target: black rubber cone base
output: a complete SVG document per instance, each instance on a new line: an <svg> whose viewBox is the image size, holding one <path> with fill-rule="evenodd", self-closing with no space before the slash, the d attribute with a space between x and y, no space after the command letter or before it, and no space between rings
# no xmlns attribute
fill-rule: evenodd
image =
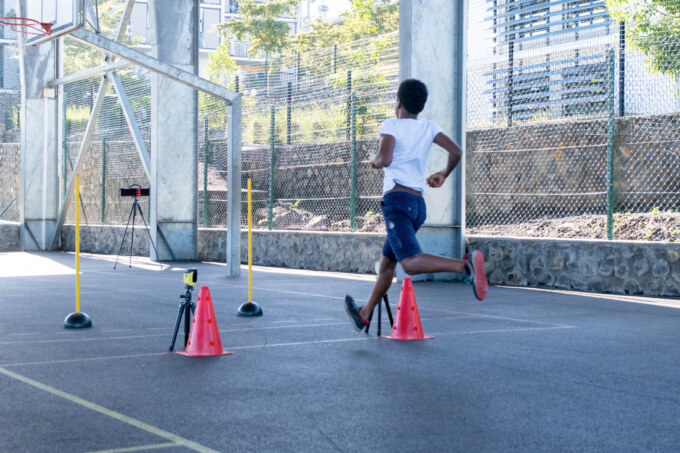
<svg viewBox="0 0 680 453"><path fill-rule="evenodd" d="M65 328L88 328L92 326L92 322L90 317L86 314L81 312L75 312L70 314L65 318L64 325Z"/></svg>
<svg viewBox="0 0 680 453"><path fill-rule="evenodd" d="M259 305L254 302L248 302L241 305L237 311L237 315L242 316L247 316L251 317L258 316L262 316L263 312Z"/></svg>

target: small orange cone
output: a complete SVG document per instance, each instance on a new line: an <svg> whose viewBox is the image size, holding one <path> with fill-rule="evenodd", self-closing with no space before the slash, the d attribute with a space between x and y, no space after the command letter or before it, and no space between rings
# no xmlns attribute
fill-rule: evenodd
<svg viewBox="0 0 680 453"><path fill-rule="evenodd" d="M208 286L202 286L197 301L186 350L177 352L178 354L190 356L204 356L227 355L233 354L233 352L223 350L213 306Z"/></svg>
<svg viewBox="0 0 680 453"><path fill-rule="evenodd" d="M432 336L424 336L412 282L410 277L405 277L403 283L394 323L391 334L392 335L384 337L395 340L413 340L432 339Z"/></svg>

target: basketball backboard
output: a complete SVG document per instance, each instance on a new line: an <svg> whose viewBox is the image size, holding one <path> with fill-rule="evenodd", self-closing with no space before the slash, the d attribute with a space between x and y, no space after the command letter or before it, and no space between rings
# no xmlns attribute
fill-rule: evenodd
<svg viewBox="0 0 680 453"><path fill-rule="evenodd" d="M27 35L27 44L34 45L57 38L84 26L85 20L85 0L26 0L26 8L25 17L36 20L40 22L51 24L51 33L45 36L35 35Z"/></svg>

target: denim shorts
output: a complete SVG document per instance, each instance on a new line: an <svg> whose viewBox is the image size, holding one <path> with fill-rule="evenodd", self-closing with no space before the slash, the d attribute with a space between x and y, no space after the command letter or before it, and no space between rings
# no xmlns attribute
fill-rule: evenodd
<svg viewBox="0 0 680 453"><path fill-rule="evenodd" d="M406 258L423 253L416 238L416 233L425 221L426 215L426 208L424 198L407 192L396 191L385 194L381 203L381 208L387 229L387 239L382 250L382 254L392 261L401 261Z"/></svg>

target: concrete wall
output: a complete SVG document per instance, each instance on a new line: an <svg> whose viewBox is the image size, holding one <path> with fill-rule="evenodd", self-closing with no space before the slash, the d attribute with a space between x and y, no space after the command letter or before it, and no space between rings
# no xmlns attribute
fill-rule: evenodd
<svg viewBox="0 0 680 453"><path fill-rule="evenodd" d="M680 243L666 243L617 241L589 241L470 236L466 237L468 248L481 250L486 258L486 269L491 285L529 286L608 293L671 297L680 296ZM305 269L365 273L374 273L375 263L379 258L384 238L383 234L356 234L316 232L253 231L253 264L259 265ZM118 254L125 226L86 226L81 228L81 252L88 253ZM225 262L226 236L223 229L199 229L199 260ZM0 224L0 251L19 251L19 224ZM133 255L149 256L148 236L142 228L136 228ZM64 225L62 236L65 251L74 249L74 225ZM242 232L241 262L247 263L247 232ZM129 254L129 232L121 255L123 262Z"/></svg>
<svg viewBox="0 0 680 453"><path fill-rule="evenodd" d="M680 244L624 241L578 241L572 240L500 238L473 236L467 238L469 248L482 250L486 258L486 271L491 284L501 285L545 287L608 293L675 297L680 295Z"/></svg>
<svg viewBox="0 0 680 453"><path fill-rule="evenodd" d="M14 222L10 223L0 221L0 252L16 251L20 250L20 231L19 224Z"/></svg>

